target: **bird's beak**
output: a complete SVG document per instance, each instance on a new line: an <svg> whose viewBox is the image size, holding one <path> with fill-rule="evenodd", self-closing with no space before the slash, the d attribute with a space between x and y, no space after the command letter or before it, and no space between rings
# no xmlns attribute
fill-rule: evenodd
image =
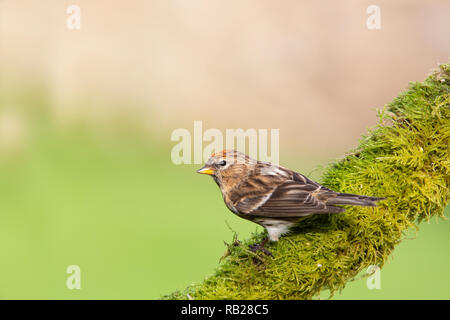
<svg viewBox="0 0 450 320"><path fill-rule="evenodd" d="M211 168L207 166L202 167L201 169L197 170L197 173L210 175L214 175L214 170Z"/></svg>

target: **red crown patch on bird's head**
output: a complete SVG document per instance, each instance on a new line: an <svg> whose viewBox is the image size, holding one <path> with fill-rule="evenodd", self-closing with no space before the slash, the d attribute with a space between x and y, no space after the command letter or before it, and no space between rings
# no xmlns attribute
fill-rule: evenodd
<svg viewBox="0 0 450 320"><path fill-rule="evenodd" d="M234 151L229 149L224 149L224 150L217 152L213 153L211 156L211 157L215 157L220 156L225 157L227 153Z"/></svg>
<svg viewBox="0 0 450 320"><path fill-rule="evenodd" d="M244 164L249 164L256 163L256 160L251 158L244 153L233 149L224 149L224 150L216 152L211 155L210 162L212 158L213 159L217 159L212 161L220 161L218 160L223 159L225 160L229 163Z"/></svg>

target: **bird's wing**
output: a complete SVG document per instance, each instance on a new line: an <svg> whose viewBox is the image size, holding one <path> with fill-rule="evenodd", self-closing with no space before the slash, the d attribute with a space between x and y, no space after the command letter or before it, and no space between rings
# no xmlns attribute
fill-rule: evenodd
<svg viewBox="0 0 450 320"><path fill-rule="evenodd" d="M333 197L335 193L302 175L284 168L290 175L280 183L275 185L268 183L267 186L272 186L272 188L259 188L260 191L253 194L244 195L236 202L234 206L239 213L250 216L269 217L299 217L313 214L326 213L335 213L344 211L344 208L326 205L326 201L329 197Z"/></svg>

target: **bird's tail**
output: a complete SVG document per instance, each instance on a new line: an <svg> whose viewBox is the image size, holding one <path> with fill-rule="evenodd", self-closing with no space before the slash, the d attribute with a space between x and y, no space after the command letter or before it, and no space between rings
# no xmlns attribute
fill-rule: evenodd
<svg viewBox="0 0 450 320"><path fill-rule="evenodd" d="M332 197L328 199L326 203L329 205L348 205L367 206L374 207L376 206L376 202L382 200L386 199L387 198L379 197L375 197L358 195L354 194L342 193L336 193L336 197Z"/></svg>

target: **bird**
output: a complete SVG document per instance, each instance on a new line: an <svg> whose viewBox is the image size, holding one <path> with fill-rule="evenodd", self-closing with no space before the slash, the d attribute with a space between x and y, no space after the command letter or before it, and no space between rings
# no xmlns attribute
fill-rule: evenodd
<svg viewBox="0 0 450 320"><path fill-rule="evenodd" d="M346 210L338 205L349 205L375 207L378 201L386 199L384 198L337 192L323 186L302 174L281 166L268 162L256 160L241 152L230 149L225 149L211 155L203 167L199 169L197 173L208 175L212 177L219 187L224 201L228 209L241 218L251 221L265 228L268 236L260 243L251 245L250 249L254 252L259 250L268 255L272 255L270 251L266 249L265 245L269 240L275 242L283 235L289 232L292 227L303 217L319 214L330 214L341 213Z"/></svg>

